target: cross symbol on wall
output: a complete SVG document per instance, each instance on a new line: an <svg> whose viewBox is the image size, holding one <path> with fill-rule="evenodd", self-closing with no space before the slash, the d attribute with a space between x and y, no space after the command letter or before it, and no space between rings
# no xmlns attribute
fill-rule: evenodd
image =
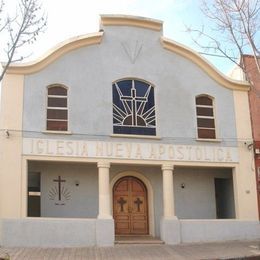
<svg viewBox="0 0 260 260"><path fill-rule="evenodd" d="M128 202L122 198L124 197L120 197L120 198L117 202L119 203L121 208L120 209L121 212L123 212L123 205Z"/></svg>
<svg viewBox="0 0 260 260"><path fill-rule="evenodd" d="M66 180L62 180L60 175L59 177L58 175L58 179L55 179L52 181L57 182L58 182L58 190L59 202L61 199L61 184L62 182L66 182Z"/></svg>
<svg viewBox="0 0 260 260"><path fill-rule="evenodd" d="M137 205L137 209L139 213L140 211L140 205L143 204L143 200L142 202L139 197L133 202Z"/></svg>

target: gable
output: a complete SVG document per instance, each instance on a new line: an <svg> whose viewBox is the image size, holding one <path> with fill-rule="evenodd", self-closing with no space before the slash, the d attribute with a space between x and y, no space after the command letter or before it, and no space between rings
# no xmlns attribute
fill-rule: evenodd
<svg viewBox="0 0 260 260"><path fill-rule="evenodd" d="M220 85L230 89L244 90L248 91L249 87L248 83L239 81L231 80L211 66L205 59L190 49L179 44L162 36L162 22L157 20L150 19L139 17L120 15L101 15L101 28L100 32L76 37L66 41L54 48L41 58L34 62L22 64L17 64L10 66L7 72L9 74L31 74L42 70L51 64L65 56L71 52L83 48L87 48L94 45L103 45L109 43L114 40L113 46L117 44L117 47L124 50L123 51L133 65L142 51L148 59L154 56L156 52L160 54L163 49L169 51L173 54L178 55L185 58L189 63L193 63L197 68L201 69L210 77ZM110 57L116 57L118 53L117 49L114 54L112 49L101 54ZM153 49L154 45L148 43L158 43L155 50ZM168 64L174 66L177 64ZM149 66L149 61L146 62Z"/></svg>

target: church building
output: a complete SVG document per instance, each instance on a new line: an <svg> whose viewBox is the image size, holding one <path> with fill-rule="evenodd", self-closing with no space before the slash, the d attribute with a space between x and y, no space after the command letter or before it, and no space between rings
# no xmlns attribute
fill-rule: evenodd
<svg viewBox="0 0 260 260"><path fill-rule="evenodd" d="M248 99L249 83L230 79L215 69L202 57L190 49L163 36L163 23L159 20L123 15L101 15L99 32L76 37L62 43L34 62L13 65L9 67L2 83L0 126L0 246L112 246L121 237L135 238L139 236L159 239L168 244L260 238L254 158Z"/></svg>

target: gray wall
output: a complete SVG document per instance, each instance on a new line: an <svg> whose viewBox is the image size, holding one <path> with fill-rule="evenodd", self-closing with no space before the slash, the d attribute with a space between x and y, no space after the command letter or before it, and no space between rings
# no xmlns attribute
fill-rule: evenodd
<svg viewBox="0 0 260 260"><path fill-rule="evenodd" d="M213 145L225 145L236 137L234 107L232 91L221 86L210 77L195 64L183 57L163 49L160 43L160 33L141 28L120 26L106 26L101 45L83 47L68 53L58 59L39 72L25 76L23 130L36 131L23 134L27 136L50 137L40 133L46 128L46 86L55 83L61 83L69 87L69 129L75 135L63 136L61 138L77 139L96 138L103 139L108 138L113 133L112 122L112 82L126 77L144 79L155 85L155 96L157 123L157 134L163 138L159 142L172 142L172 138L177 138L176 142L193 144L196 134L195 96L204 93L215 97L215 106L217 131L220 138L229 138L226 142ZM133 53L136 42L142 47L139 55L134 62L130 60L122 44L127 44ZM56 134L54 138L60 138Z"/></svg>
<svg viewBox="0 0 260 260"><path fill-rule="evenodd" d="M29 171L34 171L41 172L41 217L88 218L96 218L98 214L98 173L96 165L73 163L29 162ZM216 208L215 193L214 178L232 178L231 170L227 169L200 168L176 167L174 171L174 190L175 208L176 216L180 219L216 219ZM134 171L143 175L148 179L152 186L154 198L154 210L155 232L157 236L160 234L160 222L163 215L162 180L162 173L160 167L132 166L112 165L110 169L110 182L118 173L129 171ZM69 200L62 200L63 205L57 205L57 195L53 201L49 196L49 190L53 187L58 185L52 181L60 175L67 182L63 186L69 190L71 195ZM231 196L229 203L231 209L234 205L234 201ZM185 183L185 189L181 188L181 183ZM79 186L74 185L76 180L79 181ZM232 195L231 187L227 193Z"/></svg>
<svg viewBox="0 0 260 260"><path fill-rule="evenodd" d="M233 145L236 138L235 116L232 90L222 87L191 61L183 57L163 49L160 42L161 33L142 28L121 26L104 26L105 31L101 44L77 49L62 56L42 70L25 76L24 99L23 129L31 132L24 132L24 136L46 138L78 139L87 140L92 139L101 140L124 141L124 138L109 137L113 134L112 117L112 83L116 80L129 77L142 79L151 82L155 87L155 98L158 136L163 137L159 140L145 139L138 139L138 142L196 144L196 125L195 96L203 93L213 96L215 100L216 127L218 135L224 141L217 143L202 142L198 145L213 145L218 146ZM215 218L214 183L214 176L211 169L206 173L197 170L183 169L176 169L174 176L176 213L179 218ZM98 205L97 194L97 171L96 167L74 165L58 167L47 164L47 169L39 167L36 171L42 171L42 181L49 185L56 176L61 172L67 179L73 196L63 209L65 216L96 217ZM69 125L70 135L47 135L41 132L46 128L46 86L60 82L68 87ZM158 233L160 217L162 216L162 195L161 172L160 168L130 167L128 168L139 170L150 180L154 188L156 233ZM50 204L45 194L42 199L43 206L42 214L46 216L59 216L60 214ZM130 60L126 51L128 45L130 53L134 52L136 44L142 48L134 62ZM119 171L127 170L127 167L112 166L111 171L111 178ZM77 210L70 205L77 196ZM75 178L83 184L78 187L74 186ZM183 181L187 184L185 189L180 189L180 185ZM45 186L42 186L42 193L46 193ZM129 143L136 139L127 139ZM44 207L48 206L48 210Z"/></svg>
<svg viewBox="0 0 260 260"><path fill-rule="evenodd" d="M183 243L204 242L218 241L235 240L251 240L260 238L260 226L259 221L241 220L182 220L180 221L181 229L181 240Z"/></svg>
<svg viewBox="0 0 260 260"><path fill-rule="evenodd" d="M75 220L63 219L40 219L28 218L26 219L0 219L0 225L1 229L0 245L7 247L78 247L91 246L113 246L114 242L113 223L109 223L108 220L101 220L87 219L79 219ZM167 225L168 236L164 241L169 244L199 242L234 240L256 239L260 239L260 225L258 221L228 220L214 221L216 220L175 220L175 225Z"/></svg>
<svg viewBox="0 0 260 260"><path fill-rule="evenodd" d="M214 178L227 178L232 180L232 175L231 170L227 169L222 169L214 168L216 169L198 168L185 168L176 168L174 171L174 186L175 206L176 216L181 219L216 219L216 206L215 191ZM229 215L234 217L234 209L233 188L231 184L228 191L222 191L229 194L230 198L228 203L233 210ZM182 188L182 184L186 185Z"/></svg>
<svg viewBox="0 0 260 260"><path fill-rule="evenodd" d="M92 246L96 245L96 220L92 219L75 219L71 220L67 219L42 219L28 218L26 219L1 219L0 224L2 227L2 236L0 242L1 246L18 247L62 247L67 246L74 247Z"/></svg>
<svg viewBox="0 0 260 260"><path fill-rule="evenodd" d="M98 188L97 167L87 164L58 163L38 162L29 162L29 171L34 171L41 172L41 217L64 217L68 218L72 217L81 218L96 218L98 213ZM68 200L62 196L59 202L57 193L52 197L50 199L50 192L55 193L54 189L57 187L57 183L53 181L57 179L60 175L62 179L67 181L61 185L68 190ZM76 186L76 181L79 182L79 186Z"/></svg>

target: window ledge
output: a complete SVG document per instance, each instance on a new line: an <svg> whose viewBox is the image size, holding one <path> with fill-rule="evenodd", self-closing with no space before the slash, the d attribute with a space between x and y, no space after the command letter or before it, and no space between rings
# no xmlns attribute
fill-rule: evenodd
<svg viewBox="0 0 260 260"><path fill-rule="evenodd" d="M47 134L61 134L66 135L70 135L73 133L70 131L58 131L48 130L44 130L46 131L42 131L42 133Z"/></svg>
<svg viewBox="0 0 260 260"><path fill-rule="evenodd" d="M139 135L135 135L119 134L114 134L110 135L111 137L116 138L133 138L144 139L148 139L161 140L161 137L155 136L151 136Z"/></svg>
<svg viewBox="0 0 260 260"><path fill-rule="evenodd" d="M196 141L203 142L221 142L221 139L209 139L197 138Z"/></svg>

